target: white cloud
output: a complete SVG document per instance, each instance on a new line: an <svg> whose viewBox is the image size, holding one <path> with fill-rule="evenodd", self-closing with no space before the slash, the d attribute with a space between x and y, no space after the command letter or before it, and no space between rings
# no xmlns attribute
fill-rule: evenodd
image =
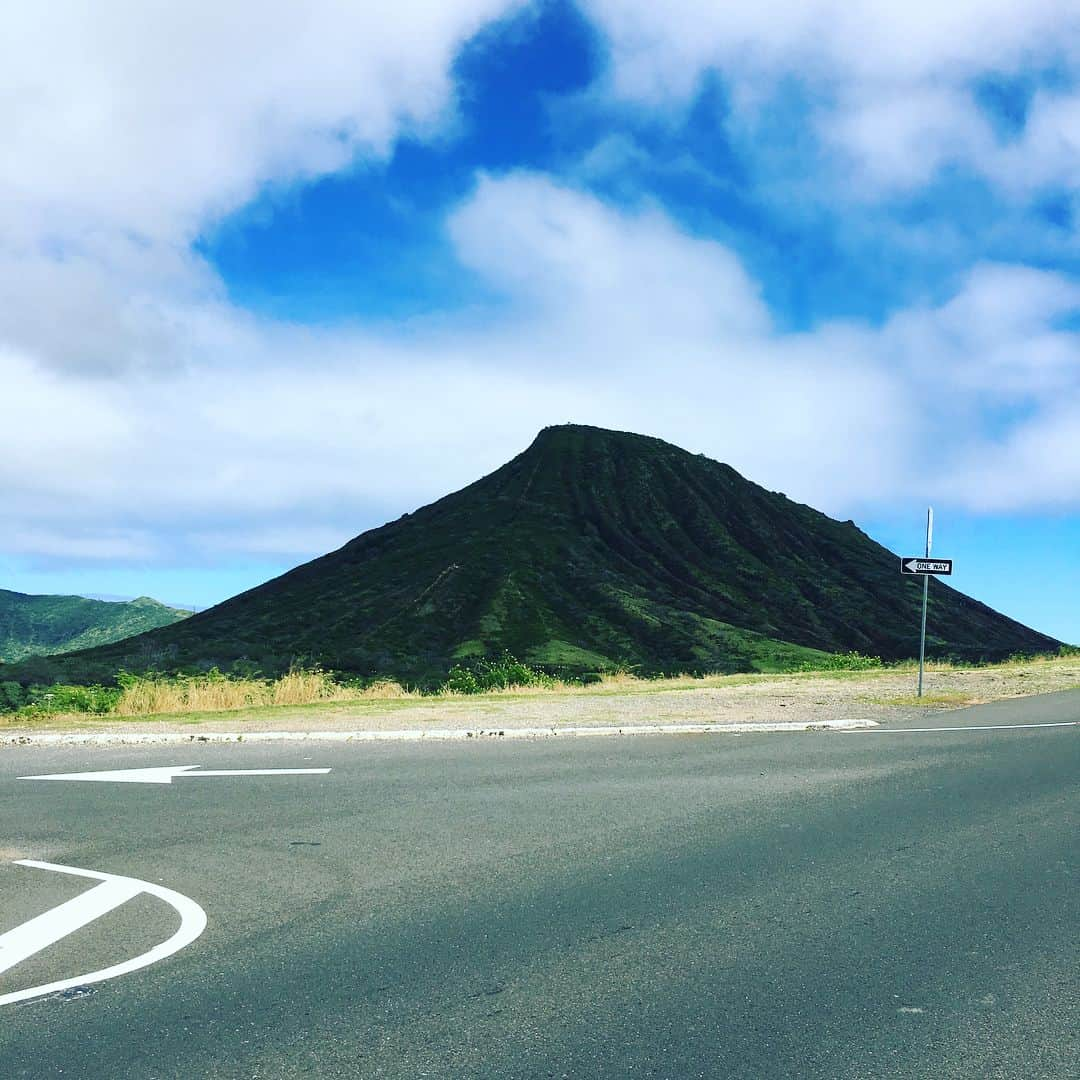
<svg viewBox="0 0 1080 1080"><path fill-rule="evenodd" d="M54 527L36 528L14 527L5 538L3 548L4 554L27 557L32 561L55 559L67 561L125 563L140 563L151 562L166 553L167 549L152 536L133 529L111 529L97 525L84 533L79 526L68 522Z"/></svg>
<svg viewBox="0 0 1080 1080"><path fill-rule="evenodd" d="M462 260L520 298L528 297L537 307L560 312L560 334L565 337L568 324L579 323L579 335L600 331L600 342L614 333L632 338L642 334L666 337L669 341L713 335L727 337L758 332L768 325L768 314L757 289L733 254L715 244L690 238L656 210L629 218L601 211L595 200L531 175L518 175L498 180L482 179L475 198L455 215L449 227ZM619 309L618 327L595 325L594 312L599 308Z"/></svg>
<svg viewBox="0 0 1080 1080"><path fill-rule="evenodd" d="M917 189L932 180L942 166L958 159L980 159L992 152L993 138L989 125L974 107L969 95L957 89L934 86L882 85L876 82L871 86L859 85L848 89L834 108L820 110L817 119L818 133L822 142L859 166L847 190L853 196Z"/></svg>
<svg viewBox="0 0 1080 1080"><path fill-rule="evenodd" d="M205 222L249 201L260 185L336 170L361 149L384 152L403 127L424 127L441 118L450 103L449 65L459 45L483 24L510 6L505 0L403 0L389 18L382 7L339 0L237 2L226 4L197 0L183 4L123 0L91 5L72 0L44 4L14 4L5 10L0 45L3 92L0 135L5 149L0 204L10 207L10 219L31 211L30 229L68 231L117 228L150 237L192 236Z"/></svg>
<svg viewBox="0 0 1080 1080"><path fill-rule="evenodd" d="M29 352L52 367L106 373L129 369L160 369L180 364L210 329L207 324L224 292L216 276L182 244L141 244L121 235L100 238L96 249L50 254L44 241L37 249L4 247L0 236L0 289L6 301L0 307L0 343Z"/></svg>
<svg viewBox="0 0 1080 1080"><path fill-rule="evenodd" d="M1003 438L976 446L952 463L942 485L949 490L964 492L966 504L978 511L1012 512L1019 508L1037 508L1041 510L1075 511L1080 501L1080 394L1074 393L1059 404L1051 406L1032 420L1019 424Z"/></svg>
<svg viewBox="0 0 1080 1080"><path fill-rule="evenodd" d="M697 0L672 0L662 7L637 0L586 0L585 7L607 30L612 41L620 90L635 97L687 92L704 66L719 66L738 72L786 73L792 69L837 74L848 78L917 80L951 68L961 78L992 68L1007 68L1076 44L1080 20L1072 0L1033 0L1020 6L1012 0L953 0L948 5L921 0L899 5L891 0L864 0L856 5L842 0L768 0L752 5L702 4Z"/></svg>
<svg viewBox="0 0 1080 1080"><path fill-rule="evenodd" d="M1019 139L1007 145L986 148L981 155L981 167L1004 189L1021 196L1050 187L1067 188L1080 195L1080 93L1054 93L1040 92L1033 98L1026 123Z"/></svg>
<svg viewBox="0 0 1080 1080"><path fill-rule="evenodd" d="M612 89L618 96L657 107L681 104L692 96L704 71L718 69L730 85L736 112L730 123L750 141L767 134L768 114L761 111L779 89L795 80L806 87L819 139L838 155L838 176L848 179L847 190L873 197L923 185L941 166L957 162L971 167L1015 195L1052 182L1075 187L1080 170L1076 97L1037 95L1019 147L1000 147L970 88L975 79L990 74L1009 76L1041 66L1064 68L1080 79L1080 10L1073 0L952 0L948 3L897 3L893 0L767 0L754 4L702 4L697 0L674 0L662 5L635 0L586 0L585 7L609 35L612 53Z"/></svg>
<svg viewBox="0 0 1080 1080"><path fill-rule="evenodd" d="M237 556L247 559L267 554L275 558L284 556L299 557L336 550L353 537L357 530L343 527L336 528L319 524L308 527L289 523L279 524L268 523L257 528L214 529L190 534L188 542L191 548L212 557Z"/></svg>
<svg viewBox="0 0 1080 1080"><path fill-rule="evenodd" d="M201 309L221 286L189 248L202 231L253 199L266 185L282 185L339 170L361 154L383 154L402 131L428 131L452 120L451 60L464 41L489 19L517 5L518 0L404 0L389 18L380 6L332 0L176 4L125 0L96 4L59 0L55 3L8 5L0 23L0 226L0 340L56 365L104 370L179 362L173 341L197 329Z"/></svg>
<svg viewBox="0 0 1080 1080"><path fill-rule="evenodd" d="M959 292L940 307L910 310L894 315L881 335L897 362L903 364L916 382L962 395L967 406L1011 404L1018 407L1033 402L1047 404L1062 395L1080 394L1080 334L1065 327L1067 318L1080 310L1080 285L1059 274L1020 266L986 264L973 267Z"/></svg>

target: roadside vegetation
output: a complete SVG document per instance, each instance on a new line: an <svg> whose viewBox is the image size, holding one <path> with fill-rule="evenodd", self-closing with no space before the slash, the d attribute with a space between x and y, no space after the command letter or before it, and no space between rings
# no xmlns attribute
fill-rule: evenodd
<svg viewBox="0 0 1080 1080"><path fill-rule="evenodd" d="M251 664L240 661L227 673L213 667L210 671L175 675L118 673L115 686L35 685L25 687L14 681L0 681L0 725L10 727L69 718L131 719L160 716L193 716L280 706L421 701L478 696L656 692L750 683L777 675L752 674L723 675L690 673L646 678L621 669L561 678L506 655L455 665L442 685L427 689L411 688L391 679L344 679L322 669L297 666L278 678L263 677ZM915 670L916 661L887 664L877 657L850 652L828 655L813 663L803 662L778 675L787 678L856 678ZM1017 667L1080 658L1080 647L1063 646L1057 654L1017 655L1000 664L975 665L929 660L927 671L944 673L977 670L1009 672ZM889 705L966 704L963 694L944 692L924 699L891 697L870 700Z"/></svg>

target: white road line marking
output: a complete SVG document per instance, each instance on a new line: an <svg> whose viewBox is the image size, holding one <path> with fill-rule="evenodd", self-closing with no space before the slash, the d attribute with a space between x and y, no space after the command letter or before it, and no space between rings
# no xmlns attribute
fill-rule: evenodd
<svg viewBox="0 0 1080 1080"><path fill-rule="evenodd" d="M331 768L291 768L287 769L254 769L232 770L204 770L189 775L195 778L214 776L261 775L270 775L327 774L331 772Z"/></svg>
<svg viewBox="0 0 1080 1080"><path fill-rule="evenodd" d="M95 972L30 988L0 996L0 1005L15 1003L78 986L104 981L141 969L166 958L197 939L206 927L206 914L198 904L174 890L137 879L33 860L18 860L19 865L99 880L104 883L0 936L0 971L4 971L93 921L141 893L152 895L172 906L180 914L181 926L169 939L137 957Z"/></svg>
<svg viewBox="0 0 1080 1080"><path fill-rule="evenodd" d="M0 936L0 973L76 931L131 899L142 891L138 884L121 880L108 880L89 890Z"/></svg>
<svg viewBox="0 0 1080 1080"><path fill-rule="evenodd" d="M216 770L191 771L202 768L198 765L184 765L121 770L113 770L66 774L35 775L16 777L21 780L84 781L137 783L171 784L175 777L192 778L234 776L299 774L328 774L332 769L323 768Z"/></svg>
<svg viewBox="0 0 1080 1080"><path fill-rule="evenodd" d="M1043 728L1074 727L1080 725L1080 721L1068 721L1064 722L1054 722L1022 724L988 725L974 725L919 728L881 728L873 729L876 733L885 734L971 731L1017 730ZM847 729L851 731L858 731L862 729Z"/></svg>

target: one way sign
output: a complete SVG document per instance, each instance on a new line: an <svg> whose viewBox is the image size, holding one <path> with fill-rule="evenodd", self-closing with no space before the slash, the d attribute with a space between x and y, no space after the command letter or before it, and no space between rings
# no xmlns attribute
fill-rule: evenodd
<svg viewBox="0 0 1080 1080"><path fill-rule="evenodd" d="M928 575L946 576L952 573L953 559L934 559L918 557L902 557L901 562L901 570L902 574L921 575Z"/></svg>

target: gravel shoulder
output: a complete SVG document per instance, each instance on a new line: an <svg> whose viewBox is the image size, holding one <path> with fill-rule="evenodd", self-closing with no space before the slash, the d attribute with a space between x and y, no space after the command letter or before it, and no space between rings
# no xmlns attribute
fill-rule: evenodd
<svg viewBox="0 0 1080 1080"><path fill-rule="evenodd" d="M1071 658L968 669L932 669L927 672L924 699L917 699L915 670L729 676L581 688L564 692L513 692L472 696L384 699L145 718L59 718L31 726L0 723L0 733L8 736L47 731L92 731L104 733L144 733L212 731L392 731L397 730L604 726L644 724L710 724L800 722L865 719L887 724L981 703L1080 688L1080 659Z"/></svg>

